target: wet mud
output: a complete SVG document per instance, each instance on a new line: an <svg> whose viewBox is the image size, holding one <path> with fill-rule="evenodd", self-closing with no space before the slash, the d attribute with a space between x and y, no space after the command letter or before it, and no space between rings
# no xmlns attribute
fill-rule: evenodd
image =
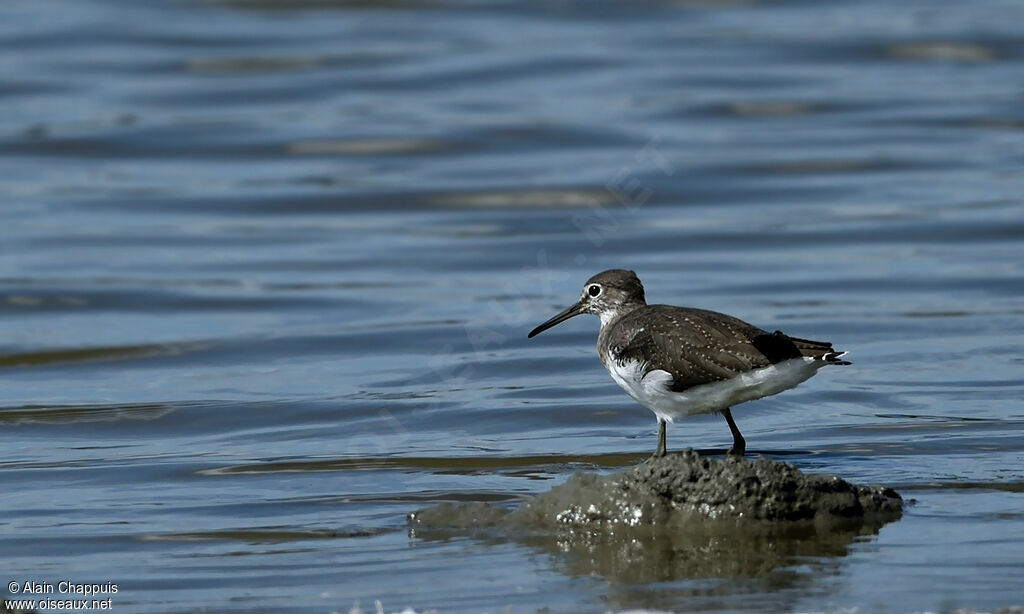
<svg viewBox="0 0 1024 614"><path fill-rule="evenodd" d="M773 586L791 586L827 576L853 542L876 533L884 524L902 517L903 501L899 494L887 487L854 485L836 476L805 474L791 465L763 457L756 460L708 458L689 450L647 460L623 472L611 474L576 473L562 484L512 507L485 503L443 504L409 514L410 535L429 540L468 536L488 542L515 541L555 556L566 574L603 576L628 591L628 585L692 578L770 578ZM791 571L797 560L804 572Z"/></svg>
<svg viewBox="0 0 1024 614"><path fill-rule="evenodd" d="M604 475L577 472L561 485L525 501L514 510L483 504L444 505L419 511L409 516L413 528L479 528L501 524L523 528L550 528L569 527L603 530L621 527L660 526L719 520L744 520L765 522L808 521L832 526L884 522L900 518L904 502L897 492L888 487L854 485L836 476L805 474L792 465L763 457L752 461L729 457L722 459L701 456L692 449L646 460L623 473Z"/></svg>

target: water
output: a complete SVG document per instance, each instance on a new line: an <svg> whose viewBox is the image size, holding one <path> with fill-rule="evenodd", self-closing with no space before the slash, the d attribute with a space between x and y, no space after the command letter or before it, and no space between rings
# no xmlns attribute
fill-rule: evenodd
<svg viewBox="0 0 1024 614"><path fill-rule="evenodd" d="M6 580L116 582L113 608L125 612L332 612L360 606L452 612L615 611L631 608L734 612L838 611L902 612L1019 605L1024 527L1024 250L1024 6L992 0L955 7L943 2L595 3L274 1L7 0L0 9L0 101L0 368L2 429L0 537ZM776 452L805 471L837 473L854 482L890 484L917 502L882 531L807 552L780 542L763 567L651 566L654 572L594 564L546 544L410 536L405 514L440 501L512 502L560 483L575 471L624 469L654 449L656 422L613 384L595 357L596 320L576 319L527 342L525 332L574 300L587 276L612 266L636 269L652 301L724 310L768 329L835 341L856 364L824 371L799 389L733 411L751 450ZM732 440L722 418L708 415L670 428L669 447L723 450Z"/></svg>

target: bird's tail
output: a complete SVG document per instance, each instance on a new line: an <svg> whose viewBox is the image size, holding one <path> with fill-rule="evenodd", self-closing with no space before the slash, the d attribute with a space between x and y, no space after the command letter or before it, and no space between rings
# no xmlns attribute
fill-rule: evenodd
<svg viewBox="0 0 1024 614"><path fill-rule="evenodd" d="M836 365L848 365L852 363L841 358L848 353L845 351L834 350L830 342L825 342L789 337L802 355Z"/></svg>

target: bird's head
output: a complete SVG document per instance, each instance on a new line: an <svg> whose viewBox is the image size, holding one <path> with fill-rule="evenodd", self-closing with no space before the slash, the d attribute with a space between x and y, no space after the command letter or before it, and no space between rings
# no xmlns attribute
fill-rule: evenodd
<svg viewBox="0 0 1024 614"><path fill-rule="evenodd" d="M612 269L594 275L585 283L579 300L574 304L537 327L528 334L530 338L570 318L583 313L598 315L604 324L611 320L615 314L627 309L631 309L645 304L644 289L639 279L633 271L620 269Z"/></svg>

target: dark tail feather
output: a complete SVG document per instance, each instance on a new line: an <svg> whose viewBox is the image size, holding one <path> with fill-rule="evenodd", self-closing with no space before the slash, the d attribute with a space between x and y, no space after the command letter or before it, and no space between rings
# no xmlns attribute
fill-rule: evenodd
<svg viewBox="0 0 1024 614"><path fill-rule="evenodd" d="M825 342L789 337L789 338L800 351L802 355L822 360L830 364L839 365L848 365L852 363L841 358L848 353L845 351L834 350L830 342Z"/></svg>
<svg viewBox="0 0 1024 614"><path fill-rule="evenodd" d="M827 363L835 365L849 365L853 362L841 359L848 353L845 351L835 351L827 353L821 358L827 362Z"/></svg>
<svg viewBox="0 0 1024 614"><path fill-rule="evenodd" d="M778 363L790 359L804 357L809 357L837 365L847 365L852 363L841 359L847 352L834 350L831 343L802 339L789 336L779 331L773 333L756 335L749 342L772 363Z"/></svg>

